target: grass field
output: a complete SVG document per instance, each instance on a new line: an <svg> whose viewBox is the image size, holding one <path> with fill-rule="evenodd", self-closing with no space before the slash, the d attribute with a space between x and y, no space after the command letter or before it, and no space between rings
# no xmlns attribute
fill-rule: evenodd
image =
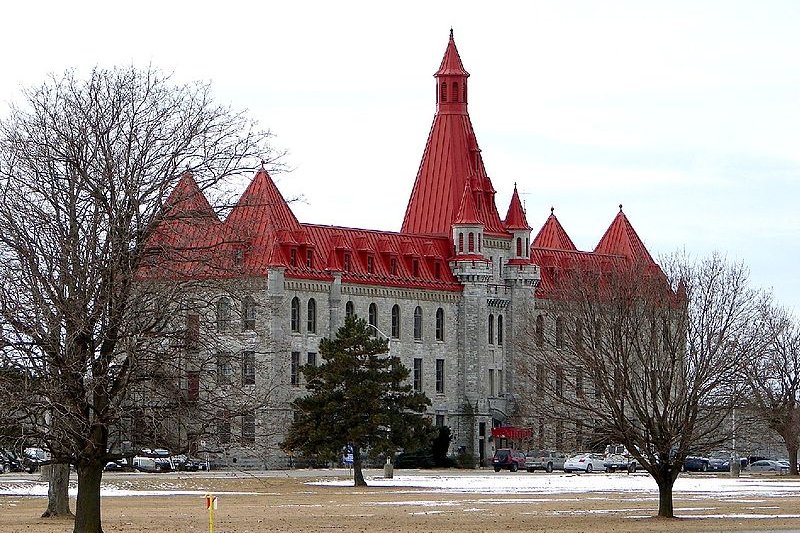
<svg viewBox="0 0 800 533"><path fill-rule="evenodd" d="M378 471L368 471L373 486L357 489L346 485L347 471L317 471L166 474L111 474L104 476L103 522L105 532L208 532L208 515L204 505L204 493L211 492L219 497L214 530L218 533L239 533L269 531L316 532L322 531L475 532L539 531L572 533L592 531L623 532L703 531L708 532L800 529L800 480L783 477L744 477L734 481L726 476L685 476L684 488L675 492L676 520L653 519L658 502L646 476L604 475L566 476L562 474L496 474L487 471L467 472L441 471L437 472L397 471L396 480L383 480ZM0 477L0 532L46 533L72 531L71 521L38 519L45 506L46 486L33 477L8 474Z"/></svg>

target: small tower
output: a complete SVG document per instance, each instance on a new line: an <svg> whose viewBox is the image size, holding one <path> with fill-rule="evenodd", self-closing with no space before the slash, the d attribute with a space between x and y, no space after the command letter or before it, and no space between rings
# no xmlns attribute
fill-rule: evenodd
<svg viewBox="0 0 800 533"><path fill-rule="evenodd" d="M478 217L474 199L474 193L470 184L471 180L467 179L461 201L460 208L452 226L452 234L454 249L454 254L457 259L467 256L466 257L473 259L477 256L483 257L483 240L485 227Z"/></svg>
<svg viewBox="0 0 800 533"><path fill-rule="evenodd" d="M527 222L524 210L521 204L518 193L516 183L515 183L512 197L504 223L505 228L513 237L509 259L514 260L529 260L530 256L530 240L531 228Z"/></svg>
<svg viewBox="0 0 800 533"><path fill-rule="evenodd" d="M464 68L454 41L452 28L447 48L438 71L434 75L437 80L436 99L438 114L467 114L467 79L470 75Z"/></svg>

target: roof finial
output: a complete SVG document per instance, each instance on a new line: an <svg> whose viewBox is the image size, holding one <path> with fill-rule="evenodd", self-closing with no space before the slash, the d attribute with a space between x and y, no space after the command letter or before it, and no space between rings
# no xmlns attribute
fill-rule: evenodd
<svg viewBox="0 0 800 533"><path fill-rule="evenodd" d="M452 41L453 38L453 30L452 25L450 29L450 34L449 36Z"/></svg>
<svg viewBox="0 0 800 533"><path fill-rule="evenodd" d="M551 206L551 215L555 214L554 213L554 208L555 207Z"/></svg>
<svg viewBox="0 0 800 533"><path fill-rule="evenodd" d="M620 202L619 207L620 212L622 212L623 208L623 206Z"/></svg>
<svg viewBox="0 0 800 533"><path fill-rule="evenodd" d="M265 160L263 159L261 159L261 170L265 170Z"/></svg>

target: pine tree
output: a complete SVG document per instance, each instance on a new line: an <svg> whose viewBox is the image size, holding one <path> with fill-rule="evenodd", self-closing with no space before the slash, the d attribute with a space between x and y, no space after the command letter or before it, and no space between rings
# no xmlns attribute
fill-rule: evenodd
<svg viewBox="0 0 800 533"><path fill-rule="evenodd" d="M363 319L348 317L333 339L325 338L320 341L320 352L323 362L319 367L305 365L300 369L306 380L307 395L294 401L295 417L283 446L284 450L323 460L336 460L347 445L353 449L354 486L366 486L362 471L362 452L391 453L396 449L415 447L431 438L431 422L424 414L431 402L423 393L414 391L408 381L409 371L398 358L390 354L388 340L375 338Z"/></svg>

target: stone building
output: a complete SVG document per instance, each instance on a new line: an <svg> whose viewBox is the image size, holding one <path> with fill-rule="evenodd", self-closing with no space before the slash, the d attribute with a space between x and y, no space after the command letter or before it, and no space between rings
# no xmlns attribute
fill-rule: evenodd
<svg viewBox="0 0 800 533"><path fill-rule="evenodd" d="M218 218L190 174L184 175L166 203L164 221L153 236L153 246L169 242L204 257L176 267L206 283L207 311L196 320L199 336L215 337L215 345L242 363L237 366L218 358L222 374L241 372L254 388L266 381L277 385L283 408L263 410L239 426L250 435L254 427L278 427L271 440L256 444L274 450L272 465L284 460L275 445L288 418L288 400L304 391L299 365L322 363L317 354L320 339L334 334L348 314L357 313L390 340L390 351L410 369L414 387L425 392L432 402L429 412L434 424L450 426L454 436L453 446L482 459L492 454L491 428L514 422L514 359L520 357L517 340L528 328L532 307L547 307L540 301L558 270L573 261L601 263L610 258L650 256L621 210L593 252L579 252L552 212L534 238L515 186L504 219L495 206L495 188L487 172L468 112L468 73L464 68L451 33L436 79L436 112L399 233L301 223L297 219L265 169L259 170L224 222ZM555 328L555 318L542 311L541 327ZM204 374L189 377L186 387L193 391ZM214 248L224 251L209 259L203 252Z"/></svg>

